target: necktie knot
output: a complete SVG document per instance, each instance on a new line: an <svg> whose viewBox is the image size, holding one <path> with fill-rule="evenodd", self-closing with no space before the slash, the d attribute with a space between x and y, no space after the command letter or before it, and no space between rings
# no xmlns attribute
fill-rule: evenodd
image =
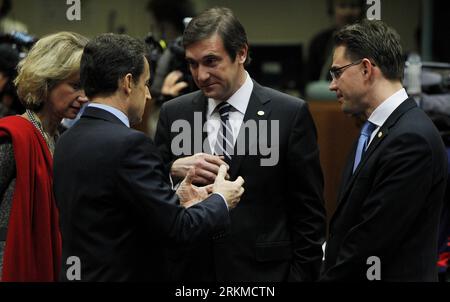
<svg viewBox="0 0 450 302"><path fill-rule="evenodd" d="M371 122L370 121L366 121L363 126L361 131L361 135L368 137L370 137L372 133L376 128L377 126Z"/></svg>
<svg viewBox="0 0 450 302"><path fill-rule="evenodd" d="M357 168L362 159L362 157L367 148L370 137L372 133L377 127L377 126L369 121L366 121L363 126L361 130L360 136L359 138L354 162L353 171L354 172Z"/></svg>
<svg viewBox="0 0 450 302"><path fill-rule="evenodd" d="M220 103L216 108L217 108L221 119L223 120L227 120L232 106L227 102L223 101L225 102Z"/></svg>

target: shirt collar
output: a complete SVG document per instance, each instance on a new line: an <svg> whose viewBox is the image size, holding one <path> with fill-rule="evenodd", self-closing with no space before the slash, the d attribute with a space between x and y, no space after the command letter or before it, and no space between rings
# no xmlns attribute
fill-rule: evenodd
<svg viewBox="0 0 450 302"><path fill-rule="evenodd" d="M130 127L129 120L127 116L121 111L116 108L113 107L108 105L96 103L91 103L87 106L90 107L92 107L102 109L114 115L115 116L123 123L128 127Z"/></svg>
<svg viewBox="0 0 450 302"><path fill-rule="evenodd" d="M245 115L246 110L248 105L253 88L254 85L252 80L247 71L245 71L246 79L244 83L227 101L234 109L238 111L242 114ZM211 116L215 110L215 107L223 101L216 100L208 97L208 116Z"/></svg>
<svg viewBox="0 0 450 302"><path fill-rule="evenodd" d="M378 127L381 127L392 113L408 98L408 96L405 89L403 88L398 91L392 95L383 102L375 109L371 115L368 120L374 124Z"/></svg>

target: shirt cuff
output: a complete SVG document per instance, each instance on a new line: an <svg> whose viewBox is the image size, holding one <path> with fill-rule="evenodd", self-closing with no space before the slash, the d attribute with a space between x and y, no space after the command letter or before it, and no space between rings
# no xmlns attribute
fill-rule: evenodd
<svg viewBox="0 0 450 302"><path fill-rule="evenodd" d="M179 188L181 182L179 182L175 184L174 183L171 175L169 172L169 177L172 190L175 191Z"/></svg>
<svg viewBox="0 0 450 302"><path fill-rule="evenodd" d="M216 194L220 196L224 202L228 210L229 210L229 208L225 198L221 193L216 193L218 192L212 194Z"/></svg>

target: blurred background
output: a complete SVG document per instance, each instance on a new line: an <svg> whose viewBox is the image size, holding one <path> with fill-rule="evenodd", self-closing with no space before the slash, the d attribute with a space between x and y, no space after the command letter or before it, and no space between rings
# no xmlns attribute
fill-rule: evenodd
<svg viewBox="0 0 450 302"><path fill-rule="evenodd" d="M75 31L91 37L99 33L123 31L135 37L143 37L156 26L154 21L146 9L148 0L134 0L130 1L116 0L81 0L81 21L67 21L66 16L66 11L68 7L65 0L13 0L9 16L26 24L30 33L39 36L56 31L65 30ZM250 43L298 43L307 44L316 33L330 26L333 22L328 13L327 1L315 0L285 0L281 1L265 0L192 0L196 13L210 6L226 6L232 9L246 28ZM381 7L382 11L381 18L395 28L401 34L405 49L414 48L415 31L421 21L422 2L431 2L433 1L409 0L381 0Z"/></svg>
<svg viewBox="0 0 450 302"><path fill-rule="evenodd" d="M305 86L310 80L307 75L298 73L299 69L304 70L309 58L309 46L314 37L335 24L333 6L340 2L345 4L359 1L345 0L286 0L280 1L264 0L189 0L190 11L194 14L206 8L214 6L226 6L232 9L246 28L254 60L254 66L250 67L254 77L267 84L296 95L304 95ZM103 32L125 33L138 38L145 38L151 32L156 39L172 40L170 29L161 33L160 22L149 9L149 0L81 0L81 21L70 21L65 17L69 6L64 0L0 0L0 2L9 3L9 11L6 16L10 29L16 27L20 31L22 23L30 34L37 37L57 31L66 30L74 31L90 37ZM401 36L405 53L416 52L421 54L422 60L450 62L450 36L443 31L448 27L447 16L450 12L448 1L442 0L397 0L393 1L381 0L381 19L396 29ZM178 1L165 1L170 3Z"/></svg>

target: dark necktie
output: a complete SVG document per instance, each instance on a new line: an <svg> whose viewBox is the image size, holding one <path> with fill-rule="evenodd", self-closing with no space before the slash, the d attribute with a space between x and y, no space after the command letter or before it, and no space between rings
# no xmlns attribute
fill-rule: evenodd
<svg viewBox="0 0 450 302"><path fill-rule="evenodd" d="M357 168L361 160L363 155L367 148L372 133L377 127L377 126L369 121L366 121L362 127L359 139L354 162L353 171L354 173Z"/></svg>
<svg viewBox="0 0 450 302"><path fill-rule="evenodd" d="M233 142L234 142L233 138L232 129L229 120L229 114L232 107L228 102L222 102L217 106L221 121L216 143L214 151L218 155L223 155L226 161L229 165L231 162L231 156L233 153Z"/></svg>

